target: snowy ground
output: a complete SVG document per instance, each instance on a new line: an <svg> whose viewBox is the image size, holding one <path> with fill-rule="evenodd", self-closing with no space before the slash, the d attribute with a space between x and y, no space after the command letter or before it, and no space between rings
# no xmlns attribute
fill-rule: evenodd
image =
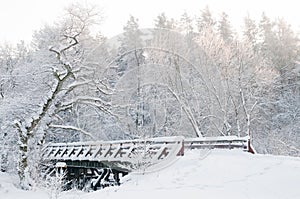
<svg viewBox="0 0 300 199"><path fill-rule="evenodd" d="M219 198L242 199L300 199L300 158L265 155L254 155L243 152L231 150L195 150L186 152L185 156L179 158L171 165L166 168L142 174L141 173L131 174L125 178L122 186L107 188L99 191L87 193L76 191L63 192L58 198L65 199L77 199L82 198L86 199L103 198L115 199L126 198L137 198L150 199L169 198L176 199L189 198L187 199L200 198L219 199ZM0 174L0 198L7 199L33 199L50 198L49 192L43 191L21 191L13 186L14 179L4 174Z"/></svg>

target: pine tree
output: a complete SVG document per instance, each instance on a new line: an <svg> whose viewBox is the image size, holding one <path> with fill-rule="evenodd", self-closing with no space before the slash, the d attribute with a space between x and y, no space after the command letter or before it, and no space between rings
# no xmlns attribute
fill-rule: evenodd
<svg viewBox="0 0 300 199"><path fill-rule="evenodd" d="M276 41L274 31L273 33L274 28L274 24L269 17L267 17L265 13L262 13L261 19L259 23L259 29L260 47L260 52L267 58L271 58L272 60L272 45L273 47Z"/></svg>
<svg viewBox="0 0 300 199"><path fill-rule="evenodd" d="M256 50L257 50L258 40L258 28L256 24L255 20L251 19L249 15L247 15L244 19L244 26L243 33L244 39L251 43L253 48Z"/></svg>
<svg viewBox="0 0 300 199"><path fill-rule="evenodd" d="M202 9L201 13L200 17L197 18L197 27L199 32L201 32L207 29L211 29L213 30L216 23L216 22L213 18L211 11L210 11L208 6L203 10Z"/></svg>
<svg viewBox="0 0 300 199"><path fill-rule="evenodd" d="M121 45L120 45L119 49L119 53L125 53L126 51L135 49L141 47L142 43L142 38L141 40L142 33L140 29L139 28L138 19L133 17L134 16L130 16L129 20L127 22L126 26L123 27L124 33L122 34L122 38L120 38Z"/></svg>
<svg viewBox="0 0 300 199"><path fill-rule="evenodd" d="M232 28L230 24L230 21L228 20L228 16L224 11L221 15L221 18L218 24L218 31L221 36L225 42L231 42L233 39L233 35Z"/></svg>
<svg viewBox="0 0 300 199"><path fill-rule="evenodd" d="M180 28L181 32L185 33L185 35L189 35L193 33L194 29L193 25L193 21L190 16L189 16L187 12L184 12L181 17L180 20Z"/></svg>
<svg viewBox="0 0 300 199"><path fill-rule="evenodd" d="M176 24L174 19L168 19L165 14L166 13L161 13L160 16L159 14L155 20L154 19L155 23L154 28L157 29L161 29L172 30L176 29Z"/></svg>

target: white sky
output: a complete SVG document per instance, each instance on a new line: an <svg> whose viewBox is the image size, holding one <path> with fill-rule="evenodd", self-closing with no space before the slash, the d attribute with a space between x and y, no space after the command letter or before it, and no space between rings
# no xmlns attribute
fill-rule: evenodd
<svg viewBox="0 0 300 199"><path fill-rule="evenodd" d="M300 26L300 6L298 6L297 0L220 0L132 0L77 0L80 2L92 2L98 4L103 8L105 19L102 28L102 32L107 36L113 36L121 33L124 26L130 15L139 18L140 28L148 28L153 26L153 19L160 13L165 12L168 17L179 18L182 13L186 10L192 16L196 15L203 7L204 9L207 4L216 18L223 10L228 14L233 25L238 28L242 25L243 17L249 13L251 17L259 19L263 10L270 18L283 17L298 31ZM7 42L15 43L20 40L30 41L33 31L39 29L46 23L51 23L57 19L63 11L63 8L74 0L0 0L0 43Z"/></svg>

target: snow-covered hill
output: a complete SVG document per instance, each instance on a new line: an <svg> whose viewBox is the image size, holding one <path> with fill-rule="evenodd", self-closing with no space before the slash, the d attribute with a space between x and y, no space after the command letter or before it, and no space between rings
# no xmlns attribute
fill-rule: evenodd
<svg viewBox="0 0 300 199"><path fill-rule="evenodd" d="M216 198L245 199L296 199L300 198L300 158L265 155L254 155L240 151L228 150L196 150L186 152L185 156L177 158L175 162L166 168L146 173L139 173L131 174L124 178L122 186L108 188L94 192L86 193L75 191L71 191L62 193L59 198L66 199L82 198L86 199L103 198L115 199L126 198L141 198L145 199L164 198L185 198L190 199L197 198L207 198L212 199ZM35 191L26 192L15 189L10 183L14 180L7 178L9 177L1 173L0 188L0 198L10 199L15 198L49 198L49 194L41 191Z"/></svg>

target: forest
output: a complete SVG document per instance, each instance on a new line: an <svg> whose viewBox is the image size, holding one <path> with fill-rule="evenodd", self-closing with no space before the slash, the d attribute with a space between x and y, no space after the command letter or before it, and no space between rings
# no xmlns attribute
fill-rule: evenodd
<svg viewBox="0 0 300 199"><path fill-rule="evenodd" d="M65 11L64 17L35 31L31 44L21 41L15 45L0 42L0 171L17 173L20 179L20 185L25 189L35 184L40 178L41 150L47 142L67 142L99 140L142 139L154 137L180 135L188 137L222 136L227 135L250 136L253 144L258 153L279 155L300 156L300 59L299 34L282 18L272 19L262 12L259 22L246 15L241 29L234 29L226 13L213 15L208 7L201 9L196 17L184 12L179 19L168 18L163 12L153 19L154 27L147 29L140 29L138 19L131 15L124 27L124 31L111 38L93 31L95 26L100 26L103 18L96 8L92 6L71 5Z"/></svg>

